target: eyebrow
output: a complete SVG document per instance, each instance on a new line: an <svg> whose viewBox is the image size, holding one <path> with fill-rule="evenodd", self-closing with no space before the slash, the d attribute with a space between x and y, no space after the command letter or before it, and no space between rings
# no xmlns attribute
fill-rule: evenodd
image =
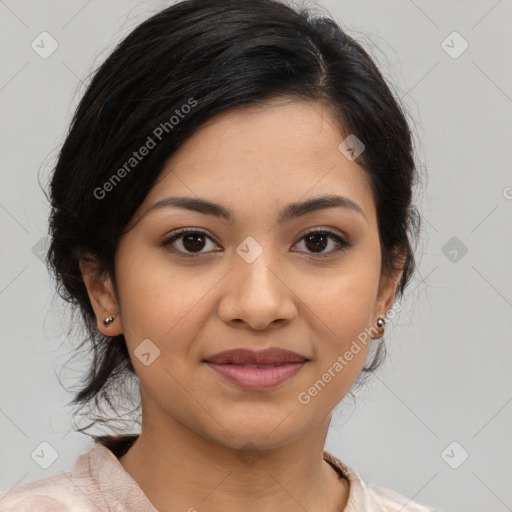
<svg viewBox="0 0 512 512"><path fill-rule="evenodd" d="M345 196L328 194L303 201L289 204L281 210L278 216L278 223L282 223L298 217L329 208L342 207L351 210L360 214L368 221L366 216L359 205L351 199ZM150 206L143 216L155 211L168 208L179 208L188 210L225 219L229 221L233 221L233 211L229 208L202 198L192 197L167 197L157 202Z"/></svg>

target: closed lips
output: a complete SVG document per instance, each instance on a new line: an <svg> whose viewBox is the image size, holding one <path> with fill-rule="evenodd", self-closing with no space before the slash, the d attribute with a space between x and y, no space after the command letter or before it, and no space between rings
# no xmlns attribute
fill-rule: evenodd
<svg viewBox="0 0 512 512"><path fill-rule="evenodd" d="M235 366L242 366L252 368L259 368L274 367L281 366L288 363L281 363L262 365L257 365L241 364L227 363L223 363L225 364L229 364Z"/></svg>
<svg viewBox="0 0 512 512"><path fill-rule="evenodd" d="M253 367L257 367L280 366L289 363L302 363L308 360L306 357L291 351L275 347L258 351L246 349L233 349L221 352L206 358L205 362L220 364L226 364Z"/></svg>
<svg viewBox="0 0 512 512"><path fill-rule="evenodd" d="M276 347L257 351L246 349L233 349L219 353L204 360L207 365L230 384L247 391L264 391L273 389L284 384L295 376L306 364L307 358L294 352Z"/></svg>

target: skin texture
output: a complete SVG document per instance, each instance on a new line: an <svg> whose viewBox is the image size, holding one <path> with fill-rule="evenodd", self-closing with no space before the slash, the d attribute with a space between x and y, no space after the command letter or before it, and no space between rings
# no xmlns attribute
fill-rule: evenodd
<svg viewBox="0 0 512 512"><path fill-rule="evenodd" d="M133 218L128 232L120 240L115 261L119 297L115 296L110 278L96 275L81 261L81 268L98 321L98 329L109 337L123 332L140 382L143 415L141 437L120 461L158 510L239 511L274 510L278 502L280 511L341 511L347 502L349 487L322 458L332 409L344 398L362 369L368 350L368 344L306 405L298 402L297 395L311 387L349 348L357 336L387 312L393 304L400 272L388 279L381 278L380 249L375 204L366 173L355 161L349 161L337 147L345 137L328 109L320 104L282 98L264 105L220 114L204 125L169 159L158 180ZM272 390L246 391L222 379L201 361L206 357L236 347L257 349L281 346L311 359L297 375ZM346 195L360 206L364 215L343 207L325 209L277 224L278 214L285 205L326 194ZM196 196L233 209L234 222L178 208L160 209L144 215L149 206L168 196ZM314 228L328 229L354 245L335 254L336 241L328 237L326 248L303 237ZM166 247L161 244L180 228L196 228L209 236L186 246L183 237ZM264 250L251 264L244 260L235 250L250 235ZM146 367L133 352L145 338L159 348L161 354ZM260 458L251 466L239 456L251 442ZM194 259L179 255L178 251L203 253ZM117 316L108 328L101 321L108 316ZM317 253L333 253L322 260Z"/></svg>

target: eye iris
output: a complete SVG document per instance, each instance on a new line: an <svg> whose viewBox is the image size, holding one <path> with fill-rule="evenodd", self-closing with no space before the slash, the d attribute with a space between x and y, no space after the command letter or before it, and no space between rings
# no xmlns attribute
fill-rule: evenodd
<svg viewBox="0 0 512 512"><path fill-rule="evenodd" d="M307 247L311 250L311 249L308 245L312 240L313 242L313 249L318 249L322 250L326 248L327 242L328 237L324 234L320 233L314 233L307 236L306 237L305 242ZM314 240L318 240L319 238L324 240L324 242L319 244L318 243L314 244Z"/></svg>
<svg viewBox="0 0 512 512"><path fill-rule="evenodd" d="M201 250L204 246L204 235L197 233L192 234L187 234L182 237L182 241L183 245L187 251L195 252L193 250ZM202 239L200 240L198 244L198 239Z"/></svg>

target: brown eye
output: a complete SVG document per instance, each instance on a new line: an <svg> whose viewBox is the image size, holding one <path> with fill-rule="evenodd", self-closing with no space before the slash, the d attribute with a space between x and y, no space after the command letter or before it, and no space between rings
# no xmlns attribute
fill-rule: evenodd
<svg viewBox="0 0 512 512"><path fill-rule="evenodd" d="M164 241L162 245L167 247L170 246L169 250L180 254L186 257L190 256L193 257L203 254L202 250L206 244L206 240L214 241L207 235L203 231L191 230L183 230L175 234L170 238ZM180 247L176 248L175 242L179 242Z"/></svg>
<svg viewBox="0 0 512 512"><path fill-rule="evenodd" d="M307 234L304 238L306 247L314 252L319 251L317 252L322 252L328 244L328 236L324 234L320 233Z"/></svg>
<svg viewBox="0 0 512 512"><path fill-rule="evenodd" d="M215 249L203 251L209 241L216 245L212 238L202 231L191 229L183 229L162 243L163 246L169 247L169 251L185 257L198 257L208 253ZM300 241L304 240L306 251L314 257L324 258L333 256L338 253L354 245L347 242L333 232L326 230L313 230L302 237ZM326 253L325 250L329 245L329 241L334 241L334 248Z"/></svg>
<svg viewBox="0 0 512 512"><path fill-rule="evenodd" d="M205 238L203 234L193 233L195 234L187 234L182 236L182 244L187 251L194 252L201 250L205 244L204 239Z"/></svg>
<svg viewBox="0 0 512 512"><path fill-rule="evenodd" d="M347 242L333 232L326 230L313 230L302 237L301 241L304 240L305 247L312 252L312 254L316 257L324 258L332 256L339 252L347 249L353 246L353 244ZM335 248L329 252L323 253L324 249L328 246L330 240L334 240Z"/></svg>

